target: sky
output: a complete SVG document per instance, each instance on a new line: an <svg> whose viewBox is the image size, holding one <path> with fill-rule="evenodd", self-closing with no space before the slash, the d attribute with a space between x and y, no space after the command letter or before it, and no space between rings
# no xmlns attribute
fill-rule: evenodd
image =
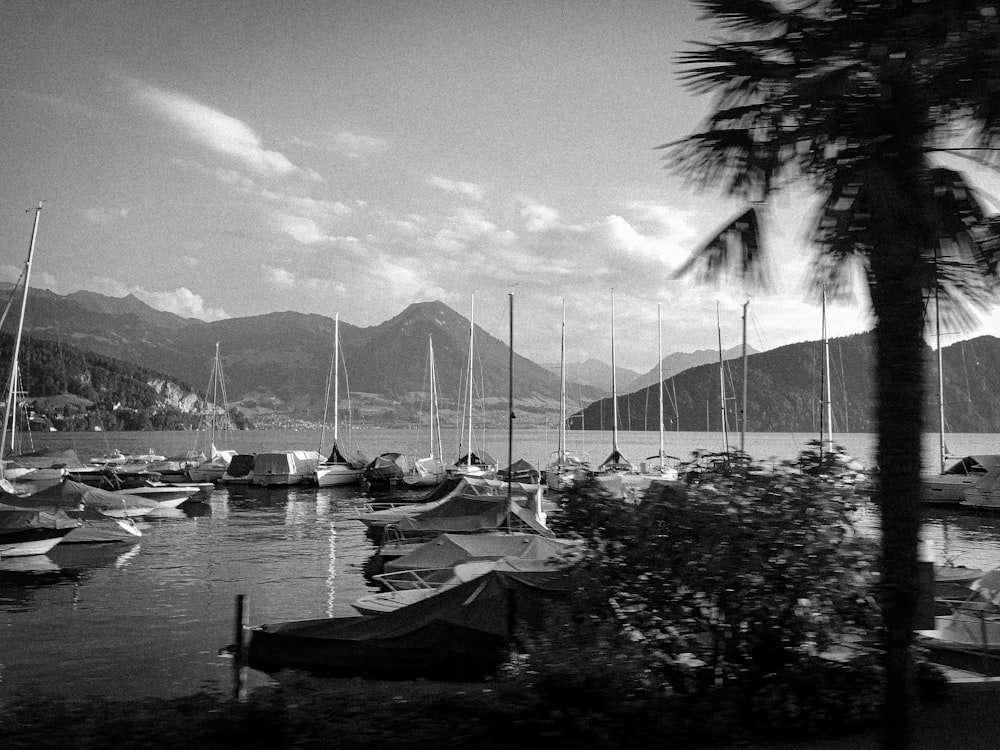
<svg viewBox="0 0 1000 750"><path fill-rule="evenodd" d="M513 348L536 363L558 363L564 306L567 362L601 359L642 373L656 366L657 355L739 345L746 302L747 344L759 350L821 338L821 302L805 294L803 280L808 265L809 195L785 194L772 204L773 286L767 293L673 277L700 242L741 208L716 192L699 192L664 168L660 145L694 133L712 102L687 93L678 82L677 52L718 33L684 0L335 1L109 0L5 0L0 5L0 243L0 279L13 282L24 268L34 207L44 200L30 283L63 295L82 289L117 297L133 294L155 308L206 321L284 311L322 314L358 326L378 325L415 302L439 300L506 342L513 299ZM827 305L827 334L844 335L871 327L865 299ZM1000 318L993 316L979 332L1000 332Z"/></svg>

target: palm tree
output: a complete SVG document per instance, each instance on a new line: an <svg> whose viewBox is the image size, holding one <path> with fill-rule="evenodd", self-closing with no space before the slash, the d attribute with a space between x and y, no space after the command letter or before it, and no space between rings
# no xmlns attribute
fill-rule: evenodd
<svg viewBox="0 0 1000 750"><path fill-rule="evenodd" d="M978 196L960 172L945 167L942 153L992 166L1000 140L1000 33L997 2L981 0L697 0L704 17L719 24L726 37L697 45L680 54L681 79L692 93L714 95L713 110L697 133L664 145L667 167L702 188L714 186L751 205L698 249L680 272L714 280L734 273L754 283L766 283L764 260L767 198L798 180L821 197L813 232L814 288L846 295L859 268L867 279L877 345L878 463L881 469L878 496L882 518L882 599L886 646L885 747L910 748L913 704L911 641L918 596L917 580L922 423L925 390L923 369L924 295L937 287L955 322L967 322L991 301L1000 223L985 212Z"/></svg>

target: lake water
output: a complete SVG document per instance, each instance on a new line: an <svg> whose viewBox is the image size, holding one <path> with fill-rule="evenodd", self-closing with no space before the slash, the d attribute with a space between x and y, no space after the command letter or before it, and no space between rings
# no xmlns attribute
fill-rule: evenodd
<svg viewBox="0 0 1000 750"><path fill-rule="evenodd" d="M362 572L376 550L353 515L363 497L358 488L303 488L271 489L231 486L217 488L207 503L192 504L144 523L142 539L123 545L58 545L46 556L0 561L0 698L35 693L106 696L119 699L180 696L203 688L228 691L231 663L217 653L232 640L236 596L245 595L249 624L355 614L350 602L373 589ZM990 568L1000 565L1000 516L930 510L924 536L932 541L939 563L949 558L968 566ZM35 447L74 448L83 460L112 450L173 455L195 447L196 434L190 432L50 433L35 437ZM235 434L230 447L244 453L272 449L317 449L321 434L307 431L252 431ZM419 430L354 430L357 445L370 457L392 449L414 456L426 453L426 439ZM791 458L814 434L747 434L746 451L757 458ZM554 431L515 431L513 456L543 467L557 442ZM667 433L665 451L686 458L695 448L722 450L722 436L709 433ZM600 462L611 450L610 432L571 432L568 446ZM628 458L638 461L659 451L658 433L620 432L619 447ZM949 449L958 454L997 452L998 435L950 435ZM835 438L853 455L871 465L874 446L872 434L853 434ZM508 455L506 430L482 434L480 445L506 466ZM250 670L249 686L267 684L268 678ZM932 466L937 442L928 438L928 465ZM730 436L730 445L739 446L739 436Z"/></svg>

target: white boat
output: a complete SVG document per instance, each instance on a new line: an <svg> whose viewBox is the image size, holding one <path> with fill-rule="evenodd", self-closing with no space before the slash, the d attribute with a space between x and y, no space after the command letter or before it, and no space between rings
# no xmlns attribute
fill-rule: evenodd
<svg viewBox="0 0 1000 750"><path fill-rule="evenodd" d="M339 447L339 360L341 356L339 334L339 312L335 317L334 351L331 364L331 372L327 382L325 407L320 442L320 453L324 453L322 447L325 433L330 396L330 387L332 382L334 394L333 404L334 415L333 447L327 458L318 463L314 472L314 480L319 487L351 485L359 482L367 460L360 456L345 456Z"/></svg>
<svg viewBox="0 0 1000 750"><path fill-rule="evenodd" d="M564 299L561 332L560 361L560 404L557 449L543 472L544 485L550 490L560 493L587 477L590 472L589 463L584 459L572 454L567 450L566 431L567 414L566 401L565 320L565 301Z"/></svg>
<svg viewBox="0 0 1000 750"><path fill-rule="evenodd" d="M428 335L428 359L430 403L429 414L429 450L427 456L417 459L413 463L412 473L403 476L403 484L412 487L432 487L440 483L447 475L446 469L441 458L443 452L441 444L436 373L432 337Z"/></svg>
<svg viewBox="0 0 1000 750"><path fill-rule="evenodd" d="M8 454L15 449L19 416L18 409L19 381L19 354L23 330L32 261L36 244L37 232L42 208L41 201L35 210L28 252L20 282L23 278L23 287L20 303L20 313L13 346L8 380L6 388L6 403L3 423L0 427L0 489L13 495L14 489L10 482L16 476L8 476L8 470L13 474L21 474L18 467L7 462ZM17 287L16 283L11 293L15 294Z"/></svg>
<svg viewBox="0 0 1000 750"><path fill-rule="evenodd" d="M605 460L594 469L594 474L601 476L618 475L628 487L636 487L640 489L649 484L649 480L643 480L638 473L638 467L621 452L618 443L618 424L619 420L618 407L615 343L614 295L612 291L611 298L611 358L612 380L612 451Z"/></svg>
<svg viewBox="0 0 1000 750"><path fill-rule="evenodd" d="M498 467L498 463L484 450L476 451L473 447L473 403L474 341L474 296L473 294L470 318L469 352L467 369L468 443L469 447L465 455L461 455L449 470L451 473L482 478L495 478ZM459 435L460 454L464 434Z"/></svg>
<svg viewBox="0 0 1000 750"><path fill-rule="evenodd" d="M947 449L945 443L945 431L942 352L940 336L940 317L935 304L936 347L938 379L939 455L939 473L922 476L921 501L926 504L939 505L967 505L971 507L1000 509L1000 455L988 454L964 456L947 467Z"/></svg>
<svg viewBox="0 0 1000 750"><path fill-rule="evenodd" d="M219 482L225 473L236 451L227 448L219 449L217 445L218 400L221 394L224 420L223 426L226 433L230 424L228 400L219 349L219 342L216 342L214 359L210 374L209 384L206 393L211 395L209 424L210 432L210 446L208 458L187 470L188 478L195 482Z"/></svg>
<svg viewBox="0 0 1000 750"><path fill-rule="evenodd" d="M950 607L950 613L935 616L933 630L916 630L916 643L928 650L933 661L950 666L993 676L1000 676L1000 570L993 570L985 573L970 584L971 595L961 601L947 600L942 602Z"/></svg>
<svg viewBox="0 0 1000 750"><path fill-rule="evenodd" d="M658 391L659 419L658 423L659 435L659 449L657 455L648 457L645 461L640 462L638 473L641 478L649 482L666 480L671 481L679 480L679 473L680 459L665 453L664 398L663 364L661 333L661 304L657 303L657 321Z"/></svg>
<svg viewBox="0 0 1000 750"><path fill-rule="evenodd" d="M114 492L122 495L140 497L155 501L160 508L176 508L188 500L194 495L200 492L199 487L162 483L155 483L144 486L115 490Z"/></svg>

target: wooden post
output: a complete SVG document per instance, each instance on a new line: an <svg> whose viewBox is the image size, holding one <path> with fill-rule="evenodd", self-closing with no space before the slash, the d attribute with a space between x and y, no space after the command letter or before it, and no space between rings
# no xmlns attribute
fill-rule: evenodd
<svg viewBox="0 0 1000 750"><path fill-rule="evenodd" d="M234 626L232 681L232 700L239 703L245 699L245 672L246 654L244 633L245 621L245 594L237 594L236 599L236 610Z"/></svg>

